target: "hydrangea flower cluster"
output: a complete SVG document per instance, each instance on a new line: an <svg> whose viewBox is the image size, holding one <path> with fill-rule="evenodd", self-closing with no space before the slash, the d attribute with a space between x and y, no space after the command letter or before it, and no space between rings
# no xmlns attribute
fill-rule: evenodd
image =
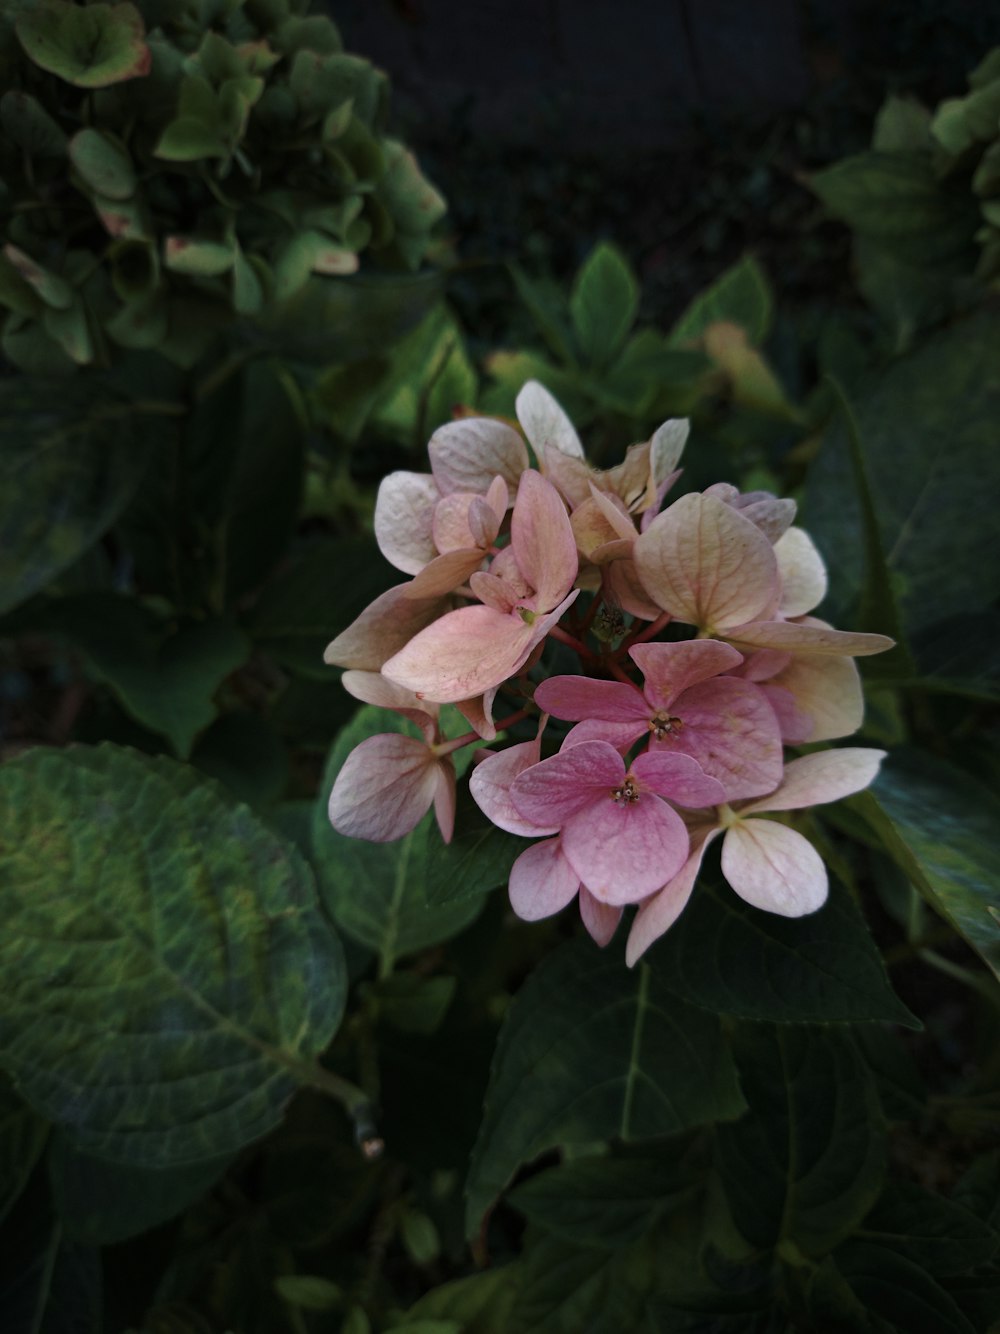
<svg viewBox="0 0 1000 1334"><path fill-rule="evenodd" d="M893 641L879 635L841 631L810 615L827 591L825 565L807 533L793 526L795 502L721 483L665 505L688 434L687 421L669 420L607 472L590 467L570 419L543 385L529 381L516 399L519 428L498 418L467 418L442 426L429 442L431 473L394 472L380 485L375 514L375 534L385 558L411 578L382 594L327 648L326 662L346 668L342 683L358 699L397 711L417 724L423 737L373 736L353 750L337 777L328 805L331 822L343 834L383 842L404 836L433 804L443 838L451 840L455 816L454 752L537 715L535 738L477 754L469 789L483 812L504 831L532 840L513 865L508 889L515 913L530 921L549 916L577 899L584 924L597 943L608 944L627 904L637 905L625 951L630 966L675 921L691 894L708 844L721 834L723 875L737 894L756 907L793 918L817 910L828 895L826 869L812 845L789 824L765 817L836 800L870 784L884 752L860 747L820 750L786 761L784 747L848 737L862 725L863 697L854 657L885 651ZM578 674L546 674L544 657L552 640L577 653ZM456 704L472 730L452 740L439 732L440 705ZM552 718L574 724L544 759L543 736ZM499 691L516 706L510 716L494 721Z"/></svg>

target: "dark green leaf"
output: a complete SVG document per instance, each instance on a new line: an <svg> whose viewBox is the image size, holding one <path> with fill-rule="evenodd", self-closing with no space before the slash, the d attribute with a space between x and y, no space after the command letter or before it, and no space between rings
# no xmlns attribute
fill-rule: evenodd
<svg viewBox="0 0 1000 1334"><path fill-rule="evenodd" d="M950 617L929 627L913 640L913 649L917 662L916 670L921 688L966 696L1000 703L1000 612L985 611Z"/></svg>
<svg viewBox="0 0 1000 1334"><path fill-rule="evenodd" d="M145 30L141 14L133 4L92 3L82 8L66 0L45 0L19 14L16 21L17 34L26 53L40 67L79 87L96 88L146 75L150 69L151 53L144 40Z"/></svg>
<svg viewBox="0 0 1000 1334"><path fill-rule="evenodd" d="M890 1184L854 1234L860 1240L891 1248L932 1274L945 1276L963 1273L989 1261L1000 1245L1000 1236L966 1208L909 1182L899 1181Z"/></svg>
<svg viewBox="0 0 1000 1334"><path fill-rule="evenodd" d="M956 1202L973 1213L996 1231L1000 1231L1000 1150L994 1150L979 1157L957 1183L952 1197Z"/></svg>
<svg viewBox="0 0 1000 1334"><path fill-rule="evenodd" d="M69 143L69 156L74 166L84 179L87 185L99 195L111 200L125 200L131 198L136 188L136 177L129 155L120 145L101 132L89 127L80 130Z"/></svg>
<svg viewBox="0 0 1000 1334"><path fill-rule="evenodd" d="M256 713L228 712L219 717L200 737L192 755L192 763L203 772L219 781L238 799L252 806L267 806L280 799L288 780L288 756L280 738L268 720Z"/></svg>
<svg viewBox="0 0 1000 1334"><path fill-rule="evenodd" d="M567 316L567 303L560 287L551 280L529 278L518 264L510 264L509 270L519 298L528 311L540 333L554 355L562 362L572 364L575 360Z"/></svg>
<svg viewBox="0 0 1000 1334"><path fill-rule="evenodd" d="M379 1018L399 1031L430 1035L438 1029L454 997L457 981L453 975L422 977L414 973L400 972L380 980L370 988L370 996L376 1006Z"/></svg>
<svg viewBox="0 0 1000 1334"><path fill-rule="evenodd" d="M576 276L570 299L570 308L575 336L585 364L600 368L606 366L620 349L635 320L639 298L638 283L624 255L613 245L603 242L593 250Z"/></svg>
<svg viewBox="0 0 1000 1334"><path fill-rule="evenodd" d="M367 706L359 710L351 724L341 730L329 756L314 811L313 848L323 902L339 927L354 939L378 952L383 971L391 971L393 960L447 939L464 929L480 913L485 901L480 897L442 905L431 905L426 894L426 869L432 844L441 837L430 811L411 833L396 842L381 844L346 837L334 831L327 817L327 804L334 780L349 753L367 737L388 732L416 732L399 714Z"/></svg>
<svg viewBox="0 0 1000 1334"><path fill-rule="evenodd" d="M60 157L65 152L67 141L66 134L35 97L21 90L9 89L0 99L0 119L5 130L13 142L33 156L46 157Z"/></svg>
<svg viewBox="0 0 1000 1334"><path fill-rule="evenodd" d="M6 611L46 585L52 578L75 562L113 523L134 493L148 461L148 442L143 439L141 421L116 401L102 399L92 383L55 384L8 377L0 386L0 609Z"/></svg>
<svg viewBox="0 0 1000 1334"><path fill-rule="evenodd" d="M857 807L884 842L887 850L933 907L941 913L1000 977L1000 852L997 845L997 831L1000 827L1000 804L991 791L949 763L914 750L894 752L871 790L854 799Z"/></svg>
<svg viewBox="0 0 1000 1334"><path fill-rule="evenodd" d="M455 1319L460 1322L462 1334L510 1334L509 1316L522 1276L522 1265L506 1264L435 1287L409 1309L401 1327L408 1329L422 1321Z"/></svg>
<svg viewBox="0 0 1000 1334"><path fill-rule="evenodd" d="M896 584L905 625L911 633L955 614L979 612L992 601L1000 584L1000 546L993 541L994 520L993 491L1000 482L1000 455L995 447L995 422L1000 411L1000 366L994 353L1000 339L1000 316L986 308L926 341L916 352L895 362L867 391L855 396L855 408L872 500L888 568ZM809 477L802 524L815 538L831 571L832 618L849 620L864 582L864 524L850 466L850 447L841 425L829 431Z"/></svg>
<svg viewBox="0 0 1000 1334"><path fill-rule="evenodd" d="M646 1290L653 1286L657 1272L655 1249L643 1245L640 1259L635 1247L618 1255L570 1246L557 1238L543 1237L527 1248L522 1264L524 1271L512 1311L510 1326L521 1334L577 1334L585 1329L588 1334L614 1334L641 1329Z"/></svg>
<svg viewBox="0 0 1000 1334"><path fill-rule="evenodd" d="M855 1228L879 1195L885 1163L884 1129L875 1083L850 1035L834 1029L772 1028L760 1027L740 1029L737 1045L738 1066L751 1111L738 1122L717 1127L717 1150L722 1179L736 1226L749 1243L761 1249L789 1241L809 1256L822 1256Z"/></svg>
<svg viewBox="0 0 1000 1334"><path fill-rule="evenodd" d="M932 1331L936 1334L978 1334L953 1299L922 1266L890 1249L865 1242L852 1242L838 1250L836 1265L866 1309L889 1320L898 1331Z"/></svg>
<svg viewBox="0 0 1000 1334"><path fill-rule="evenodd" d="M773 296L766 274L753 256L747 255L723 274L704 292L694 299L670 332L670 342L675 347L698 340L711 324L719 322L735 323L744 329L752 343L759 344L767 337L773 317Z"/></svg>
<svg viewBox="0 0 1000 1334"><path fill-rule="evenodd" d="M714 1011L751 1019L798 1023L839 1021L884 1020L919 1028L919 1023L893 993L878 950L859 911L847 892L835 886L822 910L803 918L790 920L752 908L728 889L705 883L698 888L679 920L653 948L649 960L661 983L684 1000Z"/></svg>
<svg viewBox="0 0 1000 1334"><path fill-rule="evenodd" d="M135 1236L176 1216L208 1191L228 1167L231 1157L189 1165L183 1164L161 1171L125 1164L109 1162L75 1148L66 1133L55 1134L48 1160L54 1206L68 1238L102 1247Z"/></svg>
<svg viewBox="0 0 1000 1334"><path fill-rule="evenodd" d="M744 1104L717 1018L677 1001L646 963L628 971L619 957L604 955L589 942L576 942L555 951L535 969L511 1005L498 1042L481 1130L467 1181L469 1232L477 1230L483 1214L520 1166L551 1147L587 1144L616 1137L628 1140L667 1134L691 1126L738 1115Z"/></svg>
<svg viewBox="0 0 1000 1334"><path fill-rule="evenodd" d="M454 834L450 844L432 843L428 849L425 865L425 893L429 904L441 904L472 899L498 887L506 885L512 864L528 845L523 840L500 829L489 821L464 787L459 793Z"/></svg>
<svg viewBox="0 0 1000 1334"><path fill-rule="evenodd" d="M298 853L185 767L106 745L63 752L35 749L0 769L0 867L7 910L1 960L5 978L0 1015L0 1051L21 1092L37 1110L70 1131L80 1149L150 1169L211 1159L249 1142L275 1125L295 1084L315 1078L313 1060L337 1030L344 1002L345 981L339 945L317 911L311 874Z"/></svg>
<svg viewBox="0 0 1000 1334"><path fill-rule="evenodd" d="M52 1217L41 1191L33 1191L5 1230L5 1244L0 1256L0 1326L6 1334L94 1334L103 1328L101 1259L98 1251L67 1238L59 1222Z"/></svg>
<svg viewBox="0 0 1000 1334"><path fill-rule="evenodd" d="M6 1077L0 1076L0 1222L4 1218L16 1202L44 1148L49 1126L29 1108L17 1094Z"/></svg>

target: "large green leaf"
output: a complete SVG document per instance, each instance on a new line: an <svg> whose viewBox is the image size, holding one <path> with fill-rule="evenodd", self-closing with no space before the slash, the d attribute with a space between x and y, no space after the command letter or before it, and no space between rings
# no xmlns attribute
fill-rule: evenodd
<svg viewBox="0 0 1000 1334"><path fill-rule="evenodd" d="M149 443L137 415L119 401L102 397L91 383L62 381L55 384L24 378L8 378L0 383L0 612L6 611L46 585L93 544L117 518L135 491L149 458Z"/></svg>
<svg viewBox="0 0 1000 1334"><path fill-rule="evenodd" d="M948 920L1000 978L1000 848L996 839L1000 828L1000 804L993 792L950 763L915 750L896 751L870 790L854 799L858 809L882 838L886 848L930 904Z"/></svg>
<svg viewBox="0 0 1000 1334"><path fill-rule="evenodd" d="M18 1198L43 1150L48 1133L48 1125L30 1109L16 1093L6 1077L0 1077L0 1222L5 1217Z"/></svg>
<svg viewBox="0 0 1000 1334"><path fill-rule="evenodd" d="M529 1244L521 1264L523 1272L512 1310L510 1328L524 1334L604 1334L642 1330L643 1310L648 1290L654 1286L658 1274L657 1249L664 1244L660 1238L647 1240L617 1253L574 1247L555 1237L542 1237Z"/></svg>
<svg viewBox="0 0 1000 1334"><path fill-rule="evenodd" d="M638 308L639 290L635 276L624 255L613 245L603 242L593 250L576 276L570 298L570 308L575 336L585 364L601 369L609 363L621 347L634 322Z"/></svg>
<svg viewBox="0 0 1000 1334"><path fill-rule="evenodd" d="M551 1147L589 1144L614 1137L630 1140L672 1133L690 1126L737 1116L744 1105L718 1019L679 1001L645 963L630 972L618 956L603 954L588 941L569 944L549 955L527 980L510 1007L497 1046L481 1129L467 1183L469 1231L477 1230L483 1214L520 1166Z"/></svg>
<svg viewBox="0 0 1000 1334"><path fill-rule="evenodd" d="M919 1027L919 1023L893 993L878 950L859 911L846 891L835 885L823 909L794 921L752 908L727 888L705 883L698 888L679 920L652 949L649 961L663 985L687 1002L743 1018L796 1023L879 1020Z"/></svg>
<svg viewBox="0 0 1000 1334"><path fill-rule="evenodd" d="M832 1028L741 1028L737 1045L740 1073L751 1111L738 1122L716 1128L718 1159L724 1187L736 1226L749 1243L761 1249L789 1242L807 1255L821 1256L852 1231L868 1211L881 1190L885 1161L884 1124L874 1081L850 1035Z"/></svg>
<svg viewBox="0 0 1000 1334"><path fill-rule="evenodd" d="M340 946L319 913L310 871L296 851L185 767L110 746L57 751L34 749L0 770L0 886L6 912L0 960L5 980L0 1007L0 1057L31 1106L69 1131L81 1149L121 1162L154 1168L206 1160L234 1150L276 1125L289 1095L303 1081L323 1082L315 1060L337 1029L344 1003L345 979Z"/></svg>
<svg viewBox="0 0 1000 1334"><path fill-rule="evenodd" d="M835 1256L837 1266L867 1311L889 1320L897 1331L932 1331L936 1334L979 1334L954 1299L921 1264L887 1247L853 1240Z"/></svg>
<svg viewBox="0 0 1000 1334"><path fill-rule="evenodd" d="M449 845L439 840L428 847L425 865L425 890L428 902L435 905L474 898L506 884L514 861L528 846L523 839L502 830L488 819L471 797L466 788L459 791L454 835Z"/></svg>
<svg viewBox="0 0 1000 1334"><path fill-rule="evenodd" d="M102 1309L102 1274L100 1253L94 1248L67 1238L58 1220L54 1219L38 1191L27 1209L20 1209L5 1231L5 1244L0 1255L0 1325L6 1334L90 1334L103 1328Z"/></svg>
<svg viewBox="0 0 1000 1334"><path fill-rule="evenodd" d="M856 1232L857 1239L893 1248L929 1272L939 1275L961 1274L989 1261L1000 1247L1000 1236L967 1208L909 1182L902 1181L891 1183Z"/></svg>
<svg viewBox="0 0 1000 1334"><path fill-rule="evenodd" d="M748 254L718 278L709 288L694 299L671 330L669 343L676 347L699 339L710 325L721 321L735 323L744 329L752 343L760 344L769 332L773 316L774 299L768 279L758 262Z"/></svg>
<svg viewBox="0 0 1000 1334"><path fill-rule="evenodd" d="M519 1264L497 1265L488 1270L435 1287L410 1308L401 1326L405 1329L426 1321L454 1319L460 1321L463 1334L509 1334L509 1313L524 1272Z"/></svg>
<svg viewBox="0 0 1000 1334"><path fill-rule="evenodd" d="M431 903L427 893L427 867L433 855L431 849L441 836L430 811L410 834L395 842L383 844L345 837L333 829L327 817L327 802L336 776L350 752L366 738L385 732L416 733L416 729L398 714L366 705L338 735L328 759L314 811L312 842L321 895L336 924L352 938L378 952L382 973L391 971L394 959L444 941L465 928L485 906L481 896L440 905Z"/></svg>
<svg viewBox="0 0 1000 1334"><path fill-rule="evenodd" d="M151 64L151 52L144 39L145 27L139 10L131 3L110 4L98 3L78 6L66 0L44 0L19 14L16 23L17 34L26 53L40 67L79 87L96 88L147 75Z"/></svg>
<svg viewBox="0 0 1000 1334"><path fill-rule="evenodd" d="M1000 483L1000 455L995 446L995 425L1000 409L1000 314L985 308L923 343L918 350L895 363L855 399L856 419L872 501L889 572L895 581L904 623L910 632L959 613L978 612L993 601L1000 583L1000 548L994 540L994 491ZM809 476L802 523L814 537L830 568L831 614L836 621L853 617L864 581L865 538L862 512L852 475L849 443L842 423L829 430Z"/></svg>

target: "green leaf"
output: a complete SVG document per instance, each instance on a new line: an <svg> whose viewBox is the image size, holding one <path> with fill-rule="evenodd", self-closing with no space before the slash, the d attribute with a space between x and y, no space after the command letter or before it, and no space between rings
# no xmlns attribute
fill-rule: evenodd
<svg viewBox="0 0 1000 1334"><path fill-rule="evenodd" d="M68 1239L38 1191L27 1208L19 1209L5 1231L5 1244L0 1257L0 1316L7 1334L88 1334L103 1328L101 1256L97 1250Z"/></svg>
<svg viewBox="0 0 1000 1334"><path fill-rule="evenodd" d="M378 1017L399 1031L429 1035L438 1029L455 995L457 979L448 975L425 977L412 973L397 973L380 980L369 989L368 993L377 1008Z"/></svg>
<svg viewBox="0 0 1000 1334"><path fill-rule="evenodd" d="M916 672L921 689L946 692L994 702L1000 701L1000 612L985 611L946 618L923 631L913 640L913 649L917 662Z"/></svg>
<svg viewBox="0 0 1000 1334"><path fill-rule="evenodd" d="M752 344L761 344L769 332L773 317L773 295L766 275L754 256L748 255L727 271L692 302L670 332L670 345L676 347L698 340L710 325L719 322L732 322L744 328Z"/></svg>
<svg viewBox="0 0 1000 1334"><path fill-rule="evenodd" d="M213 123L208 123L192 115L180 115L165 127L154 149L154 156L164 161L181 162L194 162L209 158L229 159L232 152Z"/></svg>
<svg viewBox="0 0 1000 1334"><path fill-rule="evenodd" d="M851 800L883 842L889 853L936 911L942 914L1000 977L1000 851L997 844L997 831L1000 826L1000 805L992 791L946 761L914 750L897 750L870 790Z"/></svg>
<svg viewBox="0 0 1000 1334"><path fill-rule="evenodd" d="M667 1153L660 1156L621 1155L572 1159L560 1166L546 1171L518 1186L507 1196L510 1203L536 1225L574 1244L617 1250L646 1234L663 1214L673 1209L691 1190L691 1179Z"/></svg>
<svg viewBox="0 0 1000 1334"><path fill-rule="evenodd" d="M90 187L99 195L115 201L129 199L134 194L137 182L134 170L128 154L121 146L106 135L92 128L85 128L77 133L69 143L69 156L74 166Z"/></svg>
<svg viewBox="0 0 1000 1334"><path fill-rule="evenodd" d="M530 278L519 265L511 263L508 268L519 298L531 316L542 337L558 360L572 365L575 361L572 337L568 324L566 300L559 286L552 280Z"/></svg>
<svg viewBox="0 0 1000 1334"><path fill-rule="evenodd" d="M739 1029L736 1047L740 1073L751 1111L735 1124L716 1127L717 1155L724 1188L737 1229L750 1244L761 1249L791 1242L807 1255L820 1257L853 1231L880 1194L885 1164L884 1127L875 1083L850 1035L839 1030L759 1027Z"/></svg>
<svg viewBox="0 0 1000 1334"><path fill-rule="evenodd" d="M1000 1236L966 1208L909 1182L899 1181L891 1184L876 1203L855 1234L858 1240L892 1248L930 1273L944 1276L961 1274L989 1261L1000 1247Z"/></svg>
<svg viewBox="0 0 1000 1334"><path fill-rule="evenodd" d="M533 971L508 1010L497 1046L480 1134L467 1179L467 1229L476 1232L483 1214L520 1166L552 1147L590 1144L614 1137L629 1140L672 1133L690 1126L737 1116L744 1105L718 1020L672 996L646 963L630 972L619 958L603 955L589 942L575 942L552 953Z"/></svg>
<svg viewBox="0 0 1000 1334"><path fill-rule="evenodd" d="M409 1308L401 1327L409 1330L429 1320L454 1320L460 1323L462 1334L509 1334L509 1313L516 1295L522 1272L521 1265L505 1264L435 1287Z"/></svg>
<svg viewBox="0 0 1000 1334"><path fill-rule="evenodd" d="M954 1201L973 1213L996 1231L1000 1231L1000 1150L994 1149L978 1157L956 1184L953 1194Z"/></svg>
<svg viewBox="0 0 1000 1334"><path fill-rule="evenodd" d="M12 244L8 244L3 247L3 254L8 262L22 279L33 288L46 306L56 310L67 310L74 304L74 290L62 277L49 271L22 250Z"/></svg>
<svg viewBox="0 0 1000 1334"><path fill-rule="evenodd" d="M342 1289L329 1280L320 1276L295 1274L297 1275L280 1275L274 1279L274 1287L277 1294L292 1306L309 1311L328 1311L336 1309L343 1304L344 1296Z"/></svg>
<svg viewBox="0 0 1000 1334"><path fill-rule="evenodd" d="M21 90L9 89L0 99L0 121L11 140L33 157L61 157L66 150L67 137L64 131L34 96Z"/></svg>
<svg viewBox="0 0 1000 1334"><path fill-rule="evenodd" d="M920 103L912 98L890 95L879 110L874 126L872 148L880 152L921 152L929 150L932 146L931 113Z"/></svg>
<svg viewBox="0 0 1000 1334"><path fill-rule="evenodd" d="M863 1242L852 1242L837 1252L836 1265L867 1310L892 1322L893 1327L900 1331L933 1331L937 1334L978 1334L954 1300L921 1265L886 1247Z"/></svg>
<svg viewBox="0 0 1000 1334"><path fill-rule="evenodd" d="M328 911L343 932L379 953L381 973L390 973L394 959L439 943L459 933L476 918L484 905L482 897L440 906L429 903L426 891L426 868L432 844L441 838L431 811L410 834L393 843L378 844L342 836L328 823L327 806L334 779L351 751L367 737L390 732L417 733L413 725L391 711L364 706L349 725L342 729L329 755L314 810L312 839L321 895Z"/></svg>
<svg viewBox="0 0 1000 1334"><path fill-rule="evenodd" d="M527 846L523 840L500 829L489 820L465 789L459 791L454 834L450 844L432 843L428 850L425 868L425 888L428 904L441 904L472 899L499 887L506 886L513 863Z"/></svg>
<svg viewBox="0 0 1000 1334"><path fill-rule="evenodd" d="M6 1077L0 1075L0 1222L16 1203L44 1149L49 1129L47 1123L26 1106Z"/></svg>
<svg viewBox="0 0 1000 1334"><path fill-rule="evenodd" d="M603 241L590 254L576 276L570 298L570 310L575 335L584 363L602 369L611 362L623 345L637 314L639 299L638 283L626 258L617 248Z"/></svg>
<svg viewBox="0 0 1000 1334"><path fill-rule="evenodd" d="M397 140L387 138L382 141L386 164L378 189L379 195L400 231L422 237L443 217L447 210L445 200L423 174L413 153Z"/></svg>
<svg viewBox="0 0 1000 1334"><path fill-rule="evenodd" d="M255 807L266 807L280 800L288 782L288 754L281 738L270 721L257 713L230 711L222 714L200 737L192 755L192 763L203 772L223 784L236 799Z"/></svg>
<svg viewBox="0 0 1000 1334"><path fill-rule="evenodd" d="M853 401L873 507L878 520L886 566L895 583L904 623L910 633L959 613L978 612L991 603L1000 584L1000 547L993 540L995 521L992 492L1000 483L1000 455L995 446L995 423L1000 410L1000 368L992 351L1000 338L1000 317L991 309L983 309L924 342L917 351L897 361ZM850 465L850 445L840 424L828 432L809 474L802 524L814 536L831 574L831 618L848 621L864 583L864 521Z"/></svg>
<svg viewBox="0 0 1000 1334"><path fill-rule="evenodd" d="M752 908L727 888L706 883L699 886L677 923L654 946L648 959L662 985L687 1002L741 1018L786 1023L886 1021L917 1028L921 1025L892 991L880 955L861 914L846 891L835 885L826 903L818 912L792 920Z"/></svg>
<svg viewBox="0 0 1000 1334"><path fill-rule="evenodd" d="M217 1181L232 1161L232 1155L193 1164L180 1164L164 1171L107 1161L77 1149L64 1131L54 1136L47 1161L54 1206L68 1238L94 1245L111 1245L137 1235L171 1219L202 1197Z"/></svg>
<svg viewBox="0 0 1000 1334"><path fill-rule="evenodd" d="M343 1010L345 982L340 946L319 914L310 870L296 851L182 765L106 745L96 749L32 750L0 769L0 883L7 909L0 961L6 981L0 1001L0 1057L30 1105L68 1131L81 1150L146 1169L201 1162L232 1152L277 1125L289 1096L300 1082L323 1083L315 1059L335 1033Z"/></svg>
<svg viewBox="0 0 1000 1334"><path fill-rule="evenodd" d="M235 260L235 247L230 243L224 243L187 236L173 235L165 237L164 248L164 264L171 271L193 277L215 277L231 271Z"/></svg>
<svg viewBox="0 0 1000 1334"><path fill-rule="evenodd" d="M39 379L7 378L0 385L0 612L6 611L42 588L98 540L122 512L140 482L152 444L140 418L115 399L104 398L94 381L53 384Z"/></svg>
<svg viewBox="0 0 1000 1334"><path fill-rule="evenodd" d="M27 55L41 68L78 87L99 88L148 74L151 64L151 52L145 41L145 28L141 14L133 4L91 3L82 8L66 0L44 0L39 5L22 11L15 21L17 35Z"/></svg>

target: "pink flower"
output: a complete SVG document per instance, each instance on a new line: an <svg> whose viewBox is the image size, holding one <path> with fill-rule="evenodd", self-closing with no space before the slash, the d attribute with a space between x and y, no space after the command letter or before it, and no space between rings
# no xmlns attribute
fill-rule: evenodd
<svg viewBox="0 0 1000 1334"><path fill-rule="evenodd" d="M773 790L782 774L782 747L778 719L762 690L753 683L720 674L740 665L742 657L733 647L712 639L673 643L640 644L630 649L630 656L645 674L644 690L622 682L596 680L575 676L556 676L542 683L534 693L537 704L555 717L580 721L567 738L568 744L601 738L623 752L643 736L649 738L651 750L687 754L723 786L726 801L757 796Z"/></svg>
<svg viewBox="0 0 1000 1334"><path fill-rule="evenodd" d="M648 752L638 757L628 771L619 752L601 740L576 744L518 774L510 788L510 800L516 814L537 833L560 832L560 851L582 884L600 901L614 905L638 901L660 887L680 869L688 853L687 829L666 798L694 808L721 803L723 788L687 756Z"/></svg>
<svg viewBox="0 0 1000 1334"><path fill-rule="evenodd" d="M382 666L383 675L429 701L452 702L484 694L518 672L578 594L570 592L578 570L576 547L565 506L554 488L533 470L522 473L512 517L510 546L499 553L489 571L473 574L469 583L483 605L465 607L447 614L420 632Z"/></svg>
<svg viewBox="0 0 1000 1334"><path fill-rule="evenodd" d="M449 843L453 834L456 805L455 769L450 754L441 752L437 707L424 708L416 697L373 672L347 671L342 682L352 695L375 706L394 709L418 725L423 735L421 739L398 733L379 734L363 741L351 752L338 774L329 798L328 813L332 826L342 834L375 842L391 842L409 833L433 804L442 839Z"/></svg>
<svg viewBox="0 0 1000 1334"><path fill-rule="evenodd" d="M832 802L869 786L886 752L867 748L842 748L806 755L787 764L781 784L769 795L742 805L739 809L723 808L716 822L697 824L691 831L691 853L675 877L640 907L630 931L625 959L630 967L675 922L691 894L707 845L723 832L722 873L736 893L752 906L792 918L817 911L827 899L828 883L824 864L811 844L799 832L775 821L753 818L766 812L792 810Z"/></svg>

